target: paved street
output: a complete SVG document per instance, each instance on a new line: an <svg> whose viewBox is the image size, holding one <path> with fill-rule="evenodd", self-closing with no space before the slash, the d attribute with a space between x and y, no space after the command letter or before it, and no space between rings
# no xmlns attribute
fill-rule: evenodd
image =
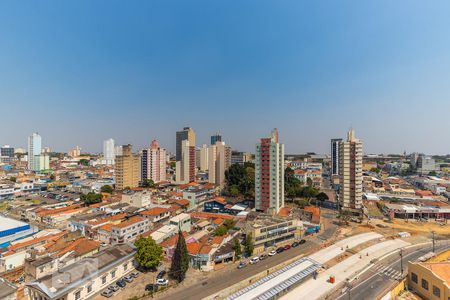
<svg viewBox="0 0 450 300"><path fill-rule="evenodd" d="M350 298L356 300L368 300L374 299L389 288L392 284L400 278L401 272L401 264L399 254L395 253L382 262L379 262L361 276L357 284L353 283L353 287L350 291ZM407 262L416 260L420 257L432 250L431 246L426 247L404 255L403 262L404 274L407 274ZM339 300L349 299L348 292L343 295L336 295L329 299L341 299ZM449 245L445 245L436 247L437 252L442 251L449 248Z"/></svg>
<svg viewBox="0 0 450 300"><path fill-rule="evenodd" d="M238 270L236 268L220 270L218 271L205 281L200 282L195 285L189 287L185 287L172 293L155 297L156 299L173 300L171 299L197 300L210 295L244 280L258 273L273 267L285 261L309 251L318 244L309 240L308 242L296 248L292 248L287 251L281 253L260 262L254 265L249 265L245 268Z"/></svg>

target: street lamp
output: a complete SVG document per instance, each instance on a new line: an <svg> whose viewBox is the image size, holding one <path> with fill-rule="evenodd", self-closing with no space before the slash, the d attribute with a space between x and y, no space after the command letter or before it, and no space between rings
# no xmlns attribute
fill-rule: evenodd
<svg viewBox="0 0 450 300"><path fill-rule="evenodd" d="M403 268L403 250L401 247L400 252L401 266L401 274L402 276L404 271Z"/></svg>

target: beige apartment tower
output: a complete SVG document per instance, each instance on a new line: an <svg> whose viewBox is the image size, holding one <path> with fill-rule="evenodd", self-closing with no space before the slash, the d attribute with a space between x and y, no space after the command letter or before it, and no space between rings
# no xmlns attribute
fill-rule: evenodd
<svg viewBox="0 0 450 300"><path fill-rule="evenodd" d="M128 144L122 146L122 155L116 156L115 161L115 171L116 185L116 189L121 190L127 187L134 188L139 186L140 172L139 155L133 154L132 149L132 145Z"/></svg>
<svg viewBox="0 0 450 300"><path fill-rule="evenodd" d="M225 142L217 141L215 145L209 146L208 151L208 169L209 183L212 183L223 188L225 185L225 171L230 167L231 163L231 147L226 145Z"/></svg>
<svg viewBox="0 0 450 300"><path fill-rule="evenodd" d="M361 141L355 137L354 129L351 129L347 135L347 140L339 142L339 178L340 184L339 201L342 208L346 210L350 210L359 213L362 208L362 183L363 179L362 172L363 147Z"/></svg>
<svg viewBox="0 0 450 300"><path fill-rule="evenodd" d="M191 146L195 147L196 143L196 135L192 127L184 127L183 130L179 131L176 132L176 161L181 161L182 159L182 141L187 140L189 141L189 146Z"/></svg>

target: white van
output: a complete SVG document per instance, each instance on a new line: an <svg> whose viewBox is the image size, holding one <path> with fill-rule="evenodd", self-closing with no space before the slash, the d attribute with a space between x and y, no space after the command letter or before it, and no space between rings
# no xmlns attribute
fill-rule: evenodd
<svg viewBox="0 0 450 300"><path fill-rule="evenodd" d="M255 264L260 261L259 257L257 256L255 257L254 257L250 260L250 264Z"/></svg>

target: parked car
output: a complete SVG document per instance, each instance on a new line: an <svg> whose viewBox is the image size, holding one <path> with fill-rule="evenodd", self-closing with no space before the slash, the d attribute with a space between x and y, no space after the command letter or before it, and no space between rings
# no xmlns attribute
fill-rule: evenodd
<svg viewBox="0 0 450 300"><path fill-rule="evenodd" d="M292 243L291 247L293 247L294 248L299 246L299 242L295 242L293 243Z"/></svg>
<svg viewBox="0 0 450 300"><path fill-rule="evenodd" d="M135 278L130 275L126 275L128 276L124 276L123 278L126 282L131 283L134 279Z"/></svg>
<svg viewBox="0 0 450 300"><path fill-rule="evenodd" d="M157 274L156 278L159 279L163 278L165 276L166 272L167 271L163 270L161 271Z"/></svg>
<svg viewBox="0 0 450 300"><path fill-rule="evenodd" d="M120 287L114 284L109 286L108 285L108 289L113 292L115 292L120 289Z"/></svg>
<svg viewBox="0 0 450 300"><path fill-rule="evenodd" d="M267 254L263 254L259 256L259 260L263 260L267 258L269 256Z"/></svg>
<svg viewBox="0 0 450 300"><path fill-rule="evenodd" d="M137 272L134 272L130 273L130 276L134 277L132 278L137 278L138 277L140 273L136 271Z"/></svg>
<svg viewBox="0 0 450 300"><path fill-rule="evenodd" d="M121 279L120 279L116 282L117 286L121 287L119 288L123 288L127 285L126 284L125 280Z"/></svg>
<svg viewBox="0 0 450 300"><path fill-rule="evenodd" d="M153 292L157 291L158 287L157 285L153 284L148 284L145 286L145 290L148 291Z"/></svg>
<svg viewBox="0 0 450 300"><path fill-rule="evenodd" d="M292 247L289 245L285 245L284 248L284 250L288 250Z"/></svg>
<svg viewBox="0 0 450 300"><path fill-rule="evenodd" d="M278 253L280 253L284 251L284 248L283 247L279 247L276 251Z"/></svg>
<svg viewBox="0 0 450 300"><path fill-rule="evenodd" d="M299 241L299 244L303 244L307 241L303 239Z"/></svg>
<svg viewBox="0 0 450 300"><path fill-rule="evenodd" d="M160 278L156 280L156 284L160 286L163 286L168 285L169 281L167 279L163 278Z"/></svg>
<svg viewBox="0 0 450 300"><path fill-rule="evenodd" d="M250 260L250 264L255 264L259 262L260 260L258 256L255 257L254 257Z"/></svg>
<svg viewBox="0 0 450 300"><path fill-rule="evenodd" d="M273 256L277 254L277 251L273 250L268 253L269 256Z"/></svg>
<svg viewBox="0 0 450 300"><path fill-rule="evenodd" d="M237 268L240 269L241 269L247 266L248 265L244 262L240 262Z"/></svg>
<svg viewBox="0 0 450 300"><path fill-rule="evenodd" d="M111 298L113 296L114 292L108 289L106 289L100 294L103 296L107 298Z"/></svg>

